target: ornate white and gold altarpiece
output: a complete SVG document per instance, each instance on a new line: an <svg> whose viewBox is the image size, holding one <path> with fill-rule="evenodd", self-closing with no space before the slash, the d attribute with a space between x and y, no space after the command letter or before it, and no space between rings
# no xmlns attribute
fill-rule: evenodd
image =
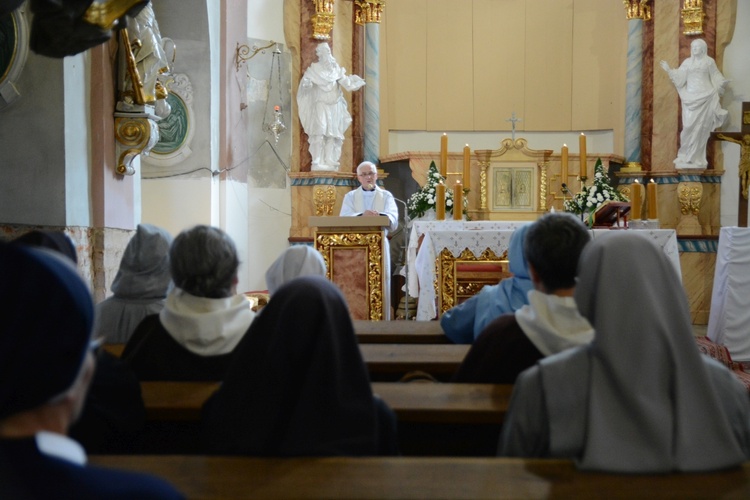
<svg viewBox="0 0 750 500"><path fill-rule="evenodd" d="M507 260L510 239L515 228L522 223L497 221L475 222L459 222L437 221L433 223L415 223L412 229L412 235L423 235L421 244L414 260L409 262L410 272L409 291L418 297L416 320L426 321L433 319L455 305L457 296L456 272L457 266L464 262L472 261ZM675 230L663 230L643 230L638 232L647 236L660 246L672 263L680 277L681 271L678 245ZM610 229L591 230L593 239Z"/></svg>
<svg viewBox="0 0 750 500"><path fill-rule="evenodd" d="M389 265L386 229L391 223L387 216L333 217L310 216L308 225L314 228L314 246L323 256L327 269L326 277L340 288L347 302L353 319L364 320L390 320L390 282L387 272Z"/></svg>

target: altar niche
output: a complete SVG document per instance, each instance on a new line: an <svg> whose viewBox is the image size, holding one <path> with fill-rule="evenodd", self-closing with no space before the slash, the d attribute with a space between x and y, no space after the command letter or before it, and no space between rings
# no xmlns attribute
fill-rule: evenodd
<svg viewBox="0 0 750 500"><path fill-rule="evenodd" d="M504 139L499 150L475 150L475 157L480 168L479 199L479 210L469 211L473 219L480 220L536 220L540 215L548 210L547 201L547 180L549 163L553 150L533 150L528 148L526 139Z"/></svg>

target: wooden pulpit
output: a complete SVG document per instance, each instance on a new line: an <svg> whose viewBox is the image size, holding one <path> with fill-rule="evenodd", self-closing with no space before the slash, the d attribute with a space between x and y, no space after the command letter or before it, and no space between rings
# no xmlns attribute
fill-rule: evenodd
<svg viewBox="0 0 750 500"><path fill-rule="evenodd" d="M358 217L310 216L308 220L310 227L314 227L314 246L323 255L327 268L327 278L339 287L347 301L353 320L389 320L391 315L390 306L390 263L386 229L391 224L387 216L362 216Z"/></svg>

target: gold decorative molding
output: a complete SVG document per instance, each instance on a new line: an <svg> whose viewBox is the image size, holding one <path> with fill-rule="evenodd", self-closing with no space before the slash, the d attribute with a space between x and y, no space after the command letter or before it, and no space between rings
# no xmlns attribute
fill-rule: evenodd
<svg viewBox="0 0 750 500"><path fill-rule="evenodd" d="M703 187L701 183L680 183L680 187L678 189L678 198L680 205L681 213L684 215L698 215L700 211L701 201L702 201Z"/></svg>
<svg viewBox="0 0 750 500"><path fill-rule="evenodd" d="M681 11L681 15L683 22L683 35L699 35L703 34L703 21L706 15L703 9L703 0L685 0Z"/></svg>
<svg viewBox="0 0 750 500"><path fill-rule="evenodd" d="M478 164L481 168L480 177L480 210L487 210L487 200L488 196L487 179L487 173L490 165L490 161L479 161Z"/></svg>
<svg viewBox="0 0 750 500"><path fill-rule="evenodd" d="M329 216L333 215L333 210L336 200L336 192L333 186L330 185L324 188L319 186L314 189L313 198L315 206L315 216Z"/></svg>
<svg viewBox="0 0 750 500"><path fill-rule="evenodd" d="M116 172L121 175L134 175L135 171L133 164L134 160L140 155L148 152L158 143L159 133L158 126L155 121L145 116L137 117L117 117L115 120L115 135L120 153L118 159L118 164L116 168Z"/></svg>
<svg viewBox="0 0 750 500"><path fill-rule="evenodd" d="M441 315L456 305L458 295L471 290L481 290L481 286L471 283L467 283L460 286L457 282L457 265L463 262L484 262L489 263L494 262L507 264L508 256L507 249L499 257L489 248L485 249L479 256L475 256L468 248L464 249L459 256L454 256L449 249L444 248L436 260L437 271L434 284L439 303L438 314Z"/></svg>
<svg viewBox="0 0 750 500"><path fill-rule="evenodd" d="M385 4L385 0L353 0L355 7L354 11L355 17L355 23L359 25L363 25L367 23L380 23Z"/></svg>
<svg viewBox="0 0 750 500"><path fill-rule="evenodd" d="M646 21L651 20L651 7L647 5L649 0L623 0L623 3L626 10L626 20L639 19Z"/></svg>
<svg viewBox="0 0 750 500"><path fill-rule="evenodd" d="M330 40L330 34L333 28L335 15L334 12L334 0L312 0L315 6L316 14L312 16L311 21L313 29L313 38L319 40Z"/></svg>
<svg viewBox="0 0 750 500"><path fill-rule="evenodd" d="M383 320L385 316L383 297L383 289L384 283L382 265L383 231L365 231L349 233L327 233L318 231L315 238L315 247L322 255L326 265L326 276L330 281L334 275L333 251L337 248L345 247L350 248L359 247L367 250L367 272L368 286L367 295L369 299L368 310L370 320Z"/></svg>
<svg viewBox="0 0 750 500"><path fill-rule="evenodd" d="M620 170L620 172L641 172L642 170L642 164L639 162L626 162Z"/></svg>
<svg viewBox="0 0 750 500"><path fill-rule="evenodd" d="M105 0L100 2L95 2L90 5L84 13L82 18L84 22L98 27L104 30L110 30L119 25L119 19L126 15L134 6L141 3L145 3L144 0Z"/></svg>
<svg viewBox="0 0 750 500"><path fill-rule="evenodd" d="M547 195L548 191L547 186L547 180L548 162L539 162L538 166L540 170L539 199L539 211L547 211Z"/></svg>

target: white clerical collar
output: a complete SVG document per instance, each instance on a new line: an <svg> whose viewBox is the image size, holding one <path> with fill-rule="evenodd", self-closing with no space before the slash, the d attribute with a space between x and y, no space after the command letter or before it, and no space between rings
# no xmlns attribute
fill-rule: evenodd
<svg viewBox="0 0 750 500"><path fill-rule="evenodd" d="M82 466L86 465L87 461L87 456L82 446L72 439L64 435L46 431L41 431L35 434L36 444L41 453L48 456L61 459Z"/></svg>

